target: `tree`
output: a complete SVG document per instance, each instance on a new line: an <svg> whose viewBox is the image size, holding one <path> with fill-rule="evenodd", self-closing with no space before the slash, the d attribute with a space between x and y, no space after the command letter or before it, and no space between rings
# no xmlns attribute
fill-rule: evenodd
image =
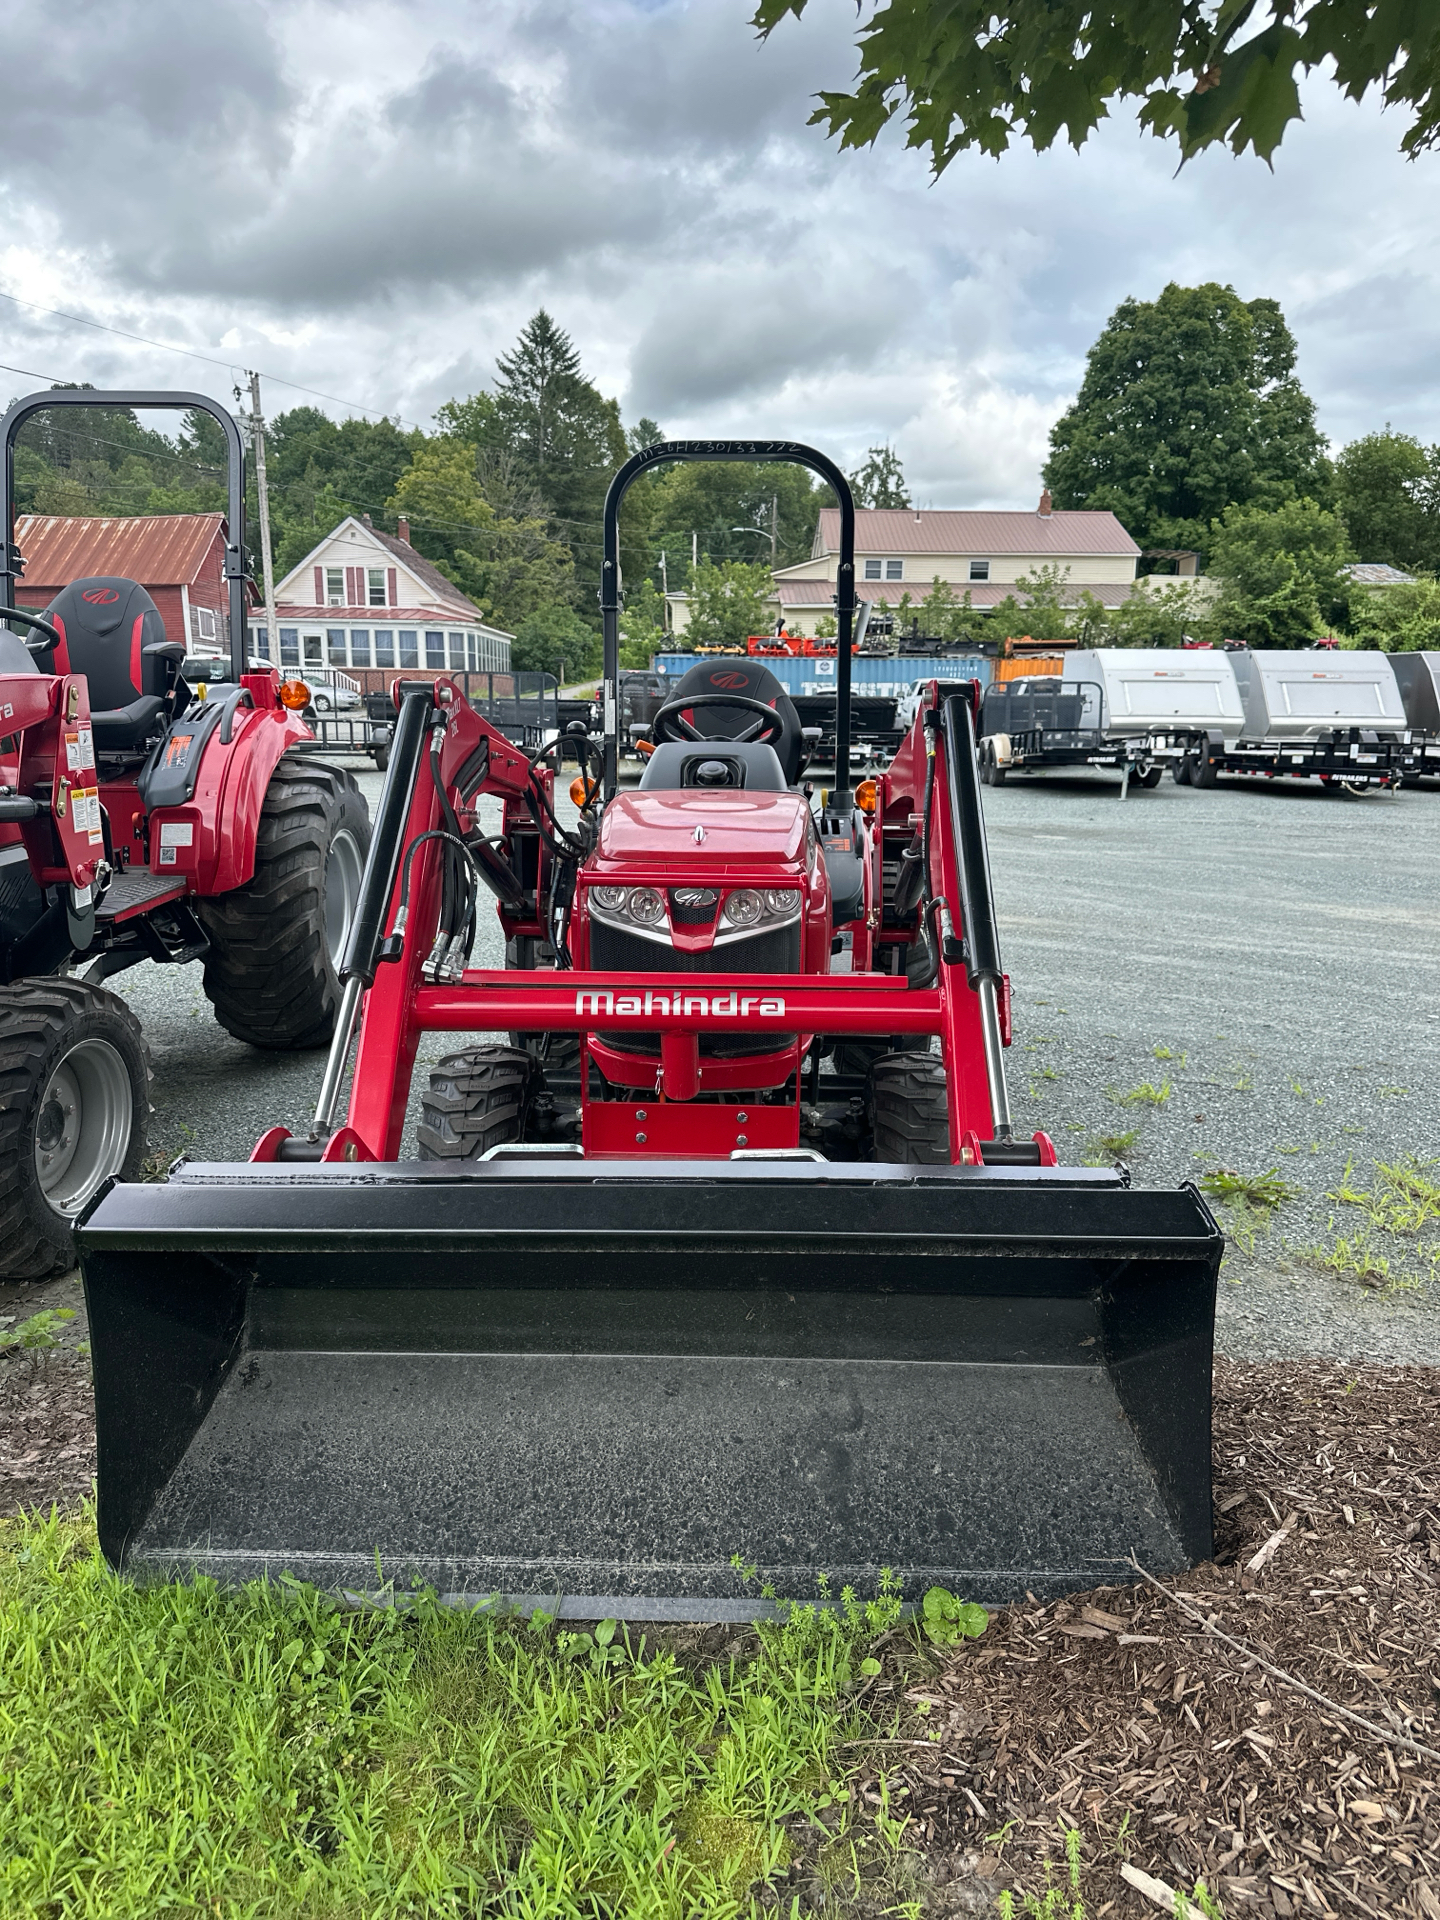
<svg viewBox="0 0 1440 1920"><path fill-rule="evenodd" d="M905 485L901 462L889 445L869 448L867 459L858 470L849 476L856 506L869 509L906 509L911 504Z"/></svg>
<svg viewBox="0 0 1440 1920"><path fill-rule="evenodd" d="M897 618L897 627L910 617L917 622L920 636L954 643L974 643L987 635L989 615L974 608L969 589L958 599L951 584L936 575L930 589L912 616L907 605L908 595L903 595Z"/></svg>
<svg viewBox="0 0 1440 1920"><path fill-rule="evenodd" d="M766 462L682 462L664 468L648 495L648 540L651 551L667 550L677 582L688 565L692 535L698 535L699 552L714 560L734 559L749 563L769 558L773 508L776 565L785 566L810 557L820 508L835 504L829 487L795 464Z"/></svg>
<svg viewBox="0 0 1440 1920"><path fill-rule="evenodd" d="M1351 588L1342 570L1353 557L1339 516L1307 501L1292 501L1271 512L1259 507L1232 506L1212 534L1210 566L1222 589L1211 615L1212 624L1226 637L1257 647L1300 647L1348 622Z"/></svg>
<svg viewBox="0 0 1440 1920"><path fill-rule="evenodd" d="M1360 589L1352 598L1352 645L1392 652L1440 648L1440 583L1430 576L1408 584L1379 589Z"/></svg>
<svg viewBox="0 0 1440 1920"><path fill-rule="evenodd" d="M597 677L601 671L602 649L600 638L578 615L572 605L554 602L530 612L519 624L512 648L512 664L519 670L550 672L565 685Z"/></svg>
<svg viewBox="0 0 1440 1920"><path fill-rule="evenodd" d="M689 585L689 620L685 637L691 646L743 646L747 636L767 631L773 621L773 584L768 566L729 561L717 564L703 559L695 570Z"/></svg>
<svg viewBox="0 0 1440 1920"><path fill-rule="evenodd" d="M1019 638L1043 641L1070 639L1096 626L1103 616L1099 603L1087 592L1073 597L1068 590L1069 569L1053 565L1041 565L1033 573L1017 576L1014 589L985 616L985 636L993 640Z"/></svg>
<svg viewBox="0 0 1440 1920"><path fill-rule="evenodd" d="M620 617L620 664L624 669L641 670L648 668L652 655L664 647L666 639L664 627L664 601L658 588L647 578L637 589L627 589Z"/></svg>
<svg viewBox="0 0 1440 1920"><path fill-rule="evenodd" d="M1164 581L1158 576L1150 576L1144 585L1139 586L1117 607L1105 611L1101 645L1153 648L1179 647L1187 641L1209 636L1213 630L1208 599L1197 587L1184 581Z"/></svg>
<svg viewBox="0 0 1440 1920"><path fill-rule="evenodd" d="M616 402L603 397L583 375L579 355L571 339L542 307L525 326L513 350L498 357L494 401L496 429L512 449L563 535L598 549L600 512L609 478L629 454Z"/></svg>
<svg viewBox="0 0 1440 1920"><path fill-rule="evenodd" d="M1275 300L1241 301L1232 288L1213 284L1187 289L1171 283L1154 302L1122 301L1091 349L1079 395L1051 430L1051 454L1043 474L1058 507L1110 508L1142 546L1203 549L1210 524L1237 502L1274 507L1299 496L1327 497L1329 476L1311 402L1294 375L1295 343Z"/></svg>
<svg viewBox="0 0 1440 1920"><path fill-rule="evenodd" d="M1427 449L1413 436L1393 432L1388 425L1383 432L1370 434L1346 445L1335 461L1335 499L1352 547L1363 560L1407 568L1436 569L1440 557L1440 448Z"/></svg>
<svg viewBox="0 0 1440 1920"><path fill-rule="evenodd" d="M1012 0L1003 8L988 0L887 0L860 30L860 69L854 93L823 92L812 119L848 148L870 145L891 118L904 114L910 147L929 149L936 173L968 147L996 156L1021 137L1043 151L1063 133L1077 149L1116 103L1138 101L1142 125L1161 138L1174 139L1185 158L1218 141L1269 158L1291 122L1301 117L1297 75L1328 65L1344 94L1355 101L1375 87L1386 103L1411 110L1401 148L1412 157L1440 140L1440 14L1433 6L1385 0L1273 0L1250 35L1255 0L1114 0L1103 8L1088 0ZM764 38L788 15L802 15L808 0L761 0L752 22Z"/></svg>

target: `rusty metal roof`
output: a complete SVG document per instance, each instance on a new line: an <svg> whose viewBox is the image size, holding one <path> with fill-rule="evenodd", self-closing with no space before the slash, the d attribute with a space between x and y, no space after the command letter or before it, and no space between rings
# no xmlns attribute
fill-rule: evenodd
<svg viewBox="0 0 1440 1920"><path fill-rule="evenodd" d="M77 579L104 574L136 580L146 587L191 585L198 577L213 547L224 540L225 516L218 512L114 518L25 515L17 521L15 539L25 559L23 582L26 588L58 589Z"/></svg>
<svg viewBox="0 0 1440 1920"><path fill-rule="evenodd" d="M1032 555L1057 562L1080 556L1136 557L1141 550L1111 511L1057 509L1047 515L1034 511L889 509L856 511L856 551L868 555L907 554L992 556L1000 553ZM839 510L821 509L813 552L815 557L839 550Z"/></svg>

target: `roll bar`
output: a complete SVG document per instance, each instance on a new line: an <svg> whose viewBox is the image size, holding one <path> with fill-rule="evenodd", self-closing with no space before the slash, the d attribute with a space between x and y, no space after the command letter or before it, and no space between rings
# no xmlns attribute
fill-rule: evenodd
<svg viewBox="0 0 1440 1920"><path fill-rule="evenodd" d="M13 606L15 586L23 574L24 562L14 540L14 454L17 431L33 414L54 407L84 407L116 409L202 411L221 425L227 440L228 532L222 568L227 582L232 671L237 686L248 668L246 581L244 554L244 454L239 429L231 414L209 397L189 391L149 391L74 389L45 390L16 400L3 419L3 517L0 521L0 605Z"/></svg>
<svg viewBox="0 0 1440 1920"><path fill-rule="evenodd" d="M781 441L685 440L657 443L633 455L615 474L606 496L603 520L603 563L600 596L603 631L603 796L608 801L618 790L619 732L618 674L619 618L622 601L619 559L619 507L627 491L638 475L664 463L688 461L788 462L805 466L821 476L835 492L841 515L840 550L837 584L837 708L835 788L830 803L838 811L853 803L848 780L851 727L851 648L855 611L854 570L855 511L852 492L844 473L825 455L802 443Z"/></svg>

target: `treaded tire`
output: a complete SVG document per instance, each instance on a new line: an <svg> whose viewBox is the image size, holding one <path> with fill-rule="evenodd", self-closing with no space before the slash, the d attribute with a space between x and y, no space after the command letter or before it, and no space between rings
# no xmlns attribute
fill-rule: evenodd
<svg viewBox="0 0 1440 1920"><path fill-rule="evenodd" d="M867 1102L871 1133L871 1158L877 1162L908 1164L950 1164L946 1073L942 1059L934 1054L893 1053L876 1060L870 1068Z"/></svg>
<svg viewBox="0 0 1440 1920"><path fill-rule="evenodd" d="M42 1099L59 1064L84 1042L107 1042L129 1089L128 1139L117 1141L110 1171L120 1179L135 1180L143 1168L149 1107L150 1065L141 1027L126 1002L104 988L78 980L56 976L16 981L0 989L0 1278L11 1281L35 1279L66 1270L75 1262L72 1220L52 1206L42 1186L37 1161L37 1133L42 1121Z"/></svg>
<svg viewBox="0 0 1440 1920"><path fill-rule="evenodd" d="M496 1145L521 1140L533 1101L544 1082L534 1055L524 1049L490 1045L447 1056L431 1071L416 1136L420 1159L475 1159Z"/></svg>
<svg viewBox="0 0 1440 1920"><path fill-rule="evenodd" d="M902 1036L848 1036L836 1039L831 1053L831 1064L837 1074L864 1076L875 1062L894 1053L923 1054L930 1051L930 1035L918 1034Z"/></svg>
<svg viewBox="0 0 1440 1920"><path fill-rule="evenodd" d="M211 944L204 966L204 988L220 1024L235 1037L260 1050L314 1049L330 1041L341 992L326 927L327 860L338 836L349 834L362 870L370 839L369 814L352 774L313 759L286 754L272 772L259 823L254 877L245 887L196 904Z"/></svg>

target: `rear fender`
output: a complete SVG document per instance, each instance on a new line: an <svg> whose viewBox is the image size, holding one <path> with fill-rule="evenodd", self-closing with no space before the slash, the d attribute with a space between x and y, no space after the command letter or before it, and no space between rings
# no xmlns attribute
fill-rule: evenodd
<svg viewBox="0 0 1440 1920"><path fill-rule="evenodd" d="M240 710L236 713L230 741L225 743L218 729L206 743L191 801L187 806L161 809L151 816L150 866L159 872L162 850L176 855L163 871L188 872L198 895L216 896L246 885L254 876L259 819L271 777L282 756L292 748L313 742L313 736L297 715L282 707ZM190 844L164 848L165 824L191 827Z"/></svg>

